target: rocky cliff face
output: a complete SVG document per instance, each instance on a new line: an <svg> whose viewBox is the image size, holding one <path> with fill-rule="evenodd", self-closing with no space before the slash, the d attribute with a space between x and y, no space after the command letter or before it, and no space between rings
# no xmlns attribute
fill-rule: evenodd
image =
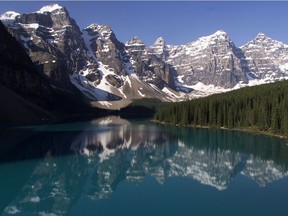
<svg viewBox="0 0 288 216"><path fill-rule="evenodd" d="M2 15L2 20L8 27L11 34L21 43L40 72L41 72L48 76L54 83L54 84L66 89L70 89L71 85L69 74L76 72L83 68L87 61L86 48L79 28L74 20L69 15L68 11L64 8L57 5L53 5L49 6L46 6L33 13L23 14L14 14L14 16L9 16L9 13Z"/></svg>
<svg viewBox="0 0 288 216"><path fill-rule="evenodd" d="M51 89L50 84L47 78L43 75L38 73L33 63L25 51L17 41L6 29L6 28L0 21L0 42L1 40L0 53L1 58L0 65L0 84L4 86L14 92L20 95L24 98L37 105L45 108L49 108L51 104ZM4 104L5 100L1 103Z"/></svg>
<svg viewBox="0 0 288 216"><path fill-rule="evenodd" d="M99 60L105 65L114 70L114 73L118 75L125 75L126 73L125 68L125 64L127 61L124 51L124 44L118 41L111 27L103 25L93 24L83 30L83 34L86 39L86 46L91 50L91 54L93 58Z"/></svg>
<svg viewBox="0 0 288 216"><path fill-rule="evenodd" d="M89 83L93 90L89 92L91 96L101 101L109 100L113 101L122 99L133 98L152 97L165 98L169 97L164 92L160 93L160 89L164 87L165 82L162 78L157 76L161 74L165 69L164 67L157 70L148 66L148 62L145 62L145 59L152 59L148 57L145 58L145 50L146 47L142 42L135 38L125 44L121 43L116 37L111 27L94 23L83 30L83 37L88 50L88 55L93 61L89 68L80 72L79 76L73 76L72 80L78 79L80 82L74 82L77 86L82 85L85 89L85 83ZM150 83L146 80L147 76L153 76L153 79L150 79ZM158 89L158 93L154 91L156 87ZM92 66L96 71L91 70ZM166 64L163 61L162 66Z"/></svg>
<svg viewBox="0 0 288 216"><path fill-rule="evenodd" d="M246 58L247 64L251 72L254 76L249 79L257 78L255 79L270 80L277 80L287 76L288 68L288 45L284 44L281 42L272 39L266 36L262 33L259 33L256 38L241 47L244 53Z"/></svg>
<svg viewBox="0 0 288 216"><path fill-rule="evenodd" d="M174 80L165 62L158 60L154 55L153 58L139 55L137 61L139 65L132 64L134 57L129 55L130 51L124 44L118 41L112 29L108 26L93 24L81 31L66 9L56 4L42 7L39 11L26 14L19 14L15 12L8 12L2 15L1 19L9 29L11 33L23 46L40 72L49 77L51 81L55 86L70 90L75 86L90 100L105 101L113 101L130 98L157 97L162 99L171 97L161 90L165 86L174 88ZM153 77L146 83L146 77ZM151 87L148 83L154 84ZM155 93L155 88L159 92Z"/></svg>
<svg viewBox="0 0 288 216"><path fill-rule="evenodd" d="M3 100L0 107L3 115L8 114L0 120L1 122L18 124L43 122L43 120L52 119L51 115L47 112L45 110L52 112L59 112L63 114L68 113L72 113L84 111L88 111L90 107L85 103L77 92L63 90L63 88L58 81L58 83L37 70L38 65L33 62L27 53L27 49L14 37L9 33L0 20L0 54L1 58L0 65L0 86L3 90L1 96ZM56 87L55 83L61 86L60 87ZM69 81L69 85L71 85L70 80ZM10 98L8 102L6 99Z"/></svg>
<svg viewBox="0 0 288 216"><path fill-rule="evenodd" d="M171 64L176 69L178 77L178 82L179 82L185 85L192 86L200 82L206 85L213 85L228 88L234 87L237 83L242 82L247 83L246 73L241 63L241 51L236 47L227 34L223 31L217 31L216 33L210 36L199 38L197 41L189 43L185 45L175 46L166 46L156 42L158 49L155 49L155 43L151 50L160 57L166 59L166 62Z"/></svg>
<svg viewBox="0 0 288 216"><path fill-rule="evenodd" d="M11 33L23 46L40 72L48 76L55 85L65 89L70 89L75 86L90 100L109 105L104 101L113 101L130 100L134 98L153 97L168 101L196 97L229 90L244 86L280 80L288 77L288 46L280 42L267 37L261 33L253 40L238 49L225 31L220 30L209 36L202 37L195 41L184 45L167 45L163 38L159 37L152 46L146 46L139 38L135 37L124 44L118 40L111 27L97 24L93 24L81 31L66 9L58 5L54 4L42 8L34 13L20 14L13 12L7 12L0 17Z"/></svg>
<svg viewBox="0 0 288 216"><path fill-rule="evenodd" d="M150 48L145 45L139 38L135 37L126 43L125 46L128 54L129 54L133 69L140 78L143 81L154 85L158 87L159 89L163 89L165 86L169 86L170 88L175 89L174 76L174 72L172 67L168 64L160 57L154 53L150 51Z"/></svg>

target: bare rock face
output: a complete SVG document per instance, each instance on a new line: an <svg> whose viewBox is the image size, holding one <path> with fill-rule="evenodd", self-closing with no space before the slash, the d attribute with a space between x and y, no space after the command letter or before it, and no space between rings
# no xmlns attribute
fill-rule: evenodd
<svg viewBox="0 0 288 216"><path fill-rule="evenodd" d="M61 88L70 89L71 85L69 74L71 74L82 69L88 60L86 53L86 48L79 28L74 20L69 15L68 11L64 8L57 5L50 5L42 8L40 10L33 13L18 15L8 18L2 15L2 19L13 36L16 37L19 42L21 42L32 60L37 67L39 71L46 75L53 81L55 85L61 86Z"/></svg>
<svg viewBox="0 0 288 216"><path fill-rule="evenodd" d="M92 56L103 64L109 66L109 68L113 70L117 75L125 75L126 73L124 64L126 60L124 50L124 44L118 41L114 33L110 27L103 25L99 25L94 23L88 27L83 30L83 34L86 40L85 41L87 46L91 51Z"/></svg>
<svg viewBox="0 0 288 216"><path fill-rule="evenodd" d="M125 44L127 53L130 57L133 69L140 78L144 81L152 84L156 86L161 89L168 85L171 89L175 89L174 76L174 71L172 67L168 64L159 56L150 51L150 48L145 46L145 44L139 38L135 37L129 41Z"/></svg>
<svg viewBox="0 0 288 216"><path fill-rule="evenodd" d="M259 33L255 39L240 48L237 48L227 34L223 31L219 30L212 35L203 37L193 42L183 45L166 45L164 38L158 38L154 44L149 48L149 52L160 58L175 69L175 73L177 78L176 83L176 89L180 90L182 86L193 86L200 82L206 85L211 85L229 89L234 87L238 84L248 84L250 80L258 81L271 82L279 80L287 77L288 69L288 46L280 42L267 37L263 33Z"/></svg>
<svg viewBox="0 0 288 216"><path fill-rule="evenodd" d="M87 100L100 101L140 98L147 97L154 97L164 100L181 100L215 93L215 89L222 91L230 90L235 87L280 80L288 77L288 45L267 37L263 33L259 33L256 38L240 48L236 47L226 32L220 30L209 36L205 36L184 45L168 45L162 36L158 38L152 46L147 46L137 37L133 38L124 44L118 40L111 27L106 25L92 24L81 31L66 9L56 4L45 6L38 11L26 14L19 14L15 12L7 12L0 17L10 32L22 46L29 55L39 72L45 74L56 87L68 90L78 88ZM204 88L197 89L198 84ZM213 90L207 90L209 86Z"/></svg>
<svg viewBox="0 0 288 216"><path fill-rule="evenodd" d="M151 78L150 84L154 84L158 88L162 89L165 85L164 78L160 77L160 70L164 70L166 66L165 62L161 61L157 69L156 67L151 69L149 65L152 64L153 59L145 55L145 45L140 39L134 38L125 45L123 43L119 42L111 28L109 26L99 25L94 23L83 30L83 37L88 50L88 56L95 62L92 64L97 65L98 74L91 73L90 68L82 72L95 89L91 91L89 96L95 95L96 99L99 95L102 101L104 97L115 100L121 98L132 98L153 97L153 91L155 97L165 98L166 97L165 93L159 94L155 94L155 87L147 85L147 77ZM77 81L76 85L83 85L86 81L81 78ZM156 65L160 61L156 58ZM97 79L97 83L93 81ZM98 90L103 89L104 91Z"/></svg>
<svg viewBox="0 0 288 216"><path fill-rule="evenodd" d="M206 85L211 85L220 86L226 88L230 88L241 82L247 82L247 79L239 58L239 52L227 34L223 31L217 31L216 33L210 36L203 37L194 42L189 43L185 45L174 46L170 45L165 45L159 38L151 48L151 52L163 59L174 67L183 84L191 86L201 82Z"/></svg>
<svg viewBox="0 0 288 216"><path fill-rule="evenodd" d="M145 70L144 67L145 66L142 62L143 57L145 54L146 50L146 46L143 42L142 40L137 37L135 37L125 43L125 48L127 52L130 57L131 62L132 66L132 70L138 74L139 75Z"/></svg>
<svg viewBox="0 0 288 216"><path fill-rule="evenodd" d="M165 39L162 37L158 37L160 38L157 38L153 45L150 47L149 52L152 54L156 55L164 61L166 61L169 55L168 51L168 47L167 47Z"/></svg>
<svg viewBox="0 0 288 216"><path fill-rule="evenodd" d="M106 79L109 83L117 88L121 88L119 87L123 86L124 83L122 79L121 79L117 76L110 74L106 76Z"/></svg>
<svg viewBox="0 0 288 216"><path fill-rule="evenodd" d="M275 80L279 79L287 74L288 70L288 45L284 44L281 42L272 39L268 37L263 33L259 33L256 38L241 47L245 55L248 66L251 72L257 79L270 80Z"/></svg>

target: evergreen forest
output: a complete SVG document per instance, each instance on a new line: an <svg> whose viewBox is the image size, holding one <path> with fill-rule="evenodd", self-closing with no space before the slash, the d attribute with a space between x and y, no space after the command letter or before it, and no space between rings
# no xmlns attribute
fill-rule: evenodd
<svg viewBox="0 0 288 216"><path fill-rule="evenodd" d="M157 122L187 126L228 128L233 129L241 129L257 131L285 136L288 137L288 81L280 81L275 83L243 88L241 89L219 94L212 95L207 97L195 99L188 101L173 103L168 103L158 108L154 116L154 120Z"/></svg>

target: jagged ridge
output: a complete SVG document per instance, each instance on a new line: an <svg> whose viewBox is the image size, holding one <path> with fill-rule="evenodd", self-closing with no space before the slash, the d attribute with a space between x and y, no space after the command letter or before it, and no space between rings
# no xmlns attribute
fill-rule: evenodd
<svg viewBox="0 0 288 216"><path fill-rule="evenodd" d="M69 15L68 11L64 7L54 4L42 8L36 12L25 14L19 14L15 12L7 12L0 17L12 34L23 46L40 72L46 74L56 86L66 89L70 89L74 86L81 90L88 99L100 105L113 107L112 101L129 101L134 98L153 97L168 101L175 100L181 100L226 91L244 86L277 81L287 77L288 67L288 46L280 42L267 37L263 33L259 33L256 38L240 48L236 47L226 32L220 30L209 36L202 37L195 41L184 45L167 45L164 38L159 37L151 47L146 46L137 36L124 44L118 40L111 27L94 23L81 31L75 21Z"/></svg>

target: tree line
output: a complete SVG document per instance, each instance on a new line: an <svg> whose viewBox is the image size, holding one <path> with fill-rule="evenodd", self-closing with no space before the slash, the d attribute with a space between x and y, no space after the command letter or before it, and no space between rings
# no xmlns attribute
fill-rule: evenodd
<svg viewBox="0 0 288 216"><path fill-rule="evenodd" d="M288 136L288 81L282 81L271 84L267 84L251 87L247 87L237 90L229 92L213 95L207 97L174 103L168 103L158 108L154 116L154 120L161 122L189 126L199 126L216 127L235 128L256 130L281 135Z"/></svg>

